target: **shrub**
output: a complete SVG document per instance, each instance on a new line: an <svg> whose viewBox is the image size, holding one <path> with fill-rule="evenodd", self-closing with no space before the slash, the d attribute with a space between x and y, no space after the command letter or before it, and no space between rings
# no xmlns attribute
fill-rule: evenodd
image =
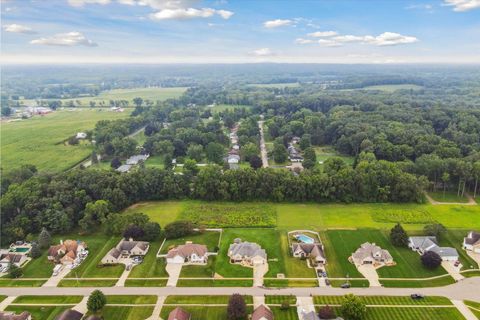
<svg viewBox="0 0 480 320"><path fill-rule="evenodd" d="M166 225L165 230L165 237L168 239L173 239L182 237L193 233L193 228L194 228L193 224L189 221L176 221Z"/></svg>
<svg viewBox="0 0 480 320"><path fill-rule="evenodd" d="M23 274L23 270L14 264L10 263L9 266L8 273L8 277L13 279L20 278Z"/></svg>
<svg viewBox="0 0 480 320"><path fill-rule="evenodd" d="M39 246L35 241L33 244L32 242L32 247L30 252L30 256L34 259L35 259L41 256L41 252Z"/></svg>
<svg viewBox="0 0 480 320"><path fill-rule="evenodd" d="M421 259L422 264L429 269L434 269L440 266L442 261L441 257L435 252L431 251L427 251L420 257Z"/></svg>
<svg viewBox="0 0 480 320"><path fill-rule="evenodd" d="M49 232L44 228L43 228L39 235L38 242L40 248L45 249L49 247L51 243L51 236Z"/></svg>
<svg viewBox="0 0 480 320"><path fill-rule="evenodd" d="M290 304L289 301L286 300L282 302L280 308L282 310L288 310L290 308Z"/></svg>
<svg viewBox="0 0 480 320"><path fill-rule="evenodd" d="M335 319L336 317L335 310L328 305L327 305L320 308L318 315L320 319Z"/></svg>
<svg viewBox="0 0 480 320"><path fill-rule="evenodd" d="M230 297L229 302L227 308L227 319L230 320L240 320L247 319L247 307L243 297L239 294L234 294Z"/></svg>

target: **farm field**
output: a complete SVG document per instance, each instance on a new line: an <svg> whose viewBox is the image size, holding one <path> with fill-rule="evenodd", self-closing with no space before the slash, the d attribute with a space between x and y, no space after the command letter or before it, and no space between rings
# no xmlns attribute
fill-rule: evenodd
<svg viewBox="0 0 480 320"><path fill-rule="evenodd" d="M390 85L379 85L369 86L357 89L355 90L376 90L383 91L391 93L397 90L419 90L423 89L423 86L421 86L413 84L394 84Z"/></svg>
<svg viewBox="0 0 480 320"><path fill-rule="evenodd" d="M98 120L113 120L129 117L129 112L118 113L109 111L105 109L74 109L73 111L65 110L57 111L44 116L35 116L29 119L2 123L1 127L2 145L1 143L2 165L3 169L7 172L24 164L33 164L40 170L59 172L71 167L90 155L92 149L88 143L81 143L74 146L66 145L62 142L80 131L92 130Z"/></svg>
<svg viewBox="0 0 480 320"><path fill-rule="evenodd" d="M346 229L369 228L390 230L396 222L400 222L407 231L421 231L425 225L436 221L443 224L447 228L468 230L473 229L480 229L480 206L446 205L416 204L411 203L407 204L382 203L374 204L334 204L298 203L281 203L253 202L256 206L263 205L274 209L277 217L276 227L280 230L310 229L320 231L328 229ZM177 219L183 211L192 201L150 201L137 204L128 208L125 212L142 212L150 216L152 220L159 222L162 226ZM212 202L193 201L206 207L211 206ZM244 202L240 204L231 203L231 205L242 206L247 206L252 203Z"/></svg>

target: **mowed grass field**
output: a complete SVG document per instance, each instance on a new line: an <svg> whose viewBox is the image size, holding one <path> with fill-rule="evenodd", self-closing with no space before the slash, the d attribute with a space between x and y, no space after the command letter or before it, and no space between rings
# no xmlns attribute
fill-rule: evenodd
<svg viewBox="0 0 480 320"><path fill-rule="evenodd" d="M376 90L383 91L391 93L397 90L418 90L423 89L423 86L421 86L413 84L394 84L390 85L379 85L369 86L358 89L356 90Z"/></svg>
<svg viewBox="0 0 480 320"><path fill-rule="evenodd" d="M249 207L253 204L257 206L269 206L275 210L277 218L276 229L288 231L298 229L309 229L317 231L323 231L329 229L359 229L366 228L390 230L396 222L401 222L406 231L421 231L426 224L436 221L451 229L480 230L480 206L448 205L414 204L415 203L403 204L388 203L380 204L338 204L294 203L271 203L259 202L247 203L232 203L232 205ZM183 211L190 206L191 201L160 201L142 202L128 208L125 212L141 212L149 215L152 220L158 222L162 226L178 219ZM194 201L197 203L201 203L205 206L209 206L209 202ZM419 215L423 219L418 219Z"/></svg>
<svg viewBox="0 0 480 320"><path fill-rule="evenodd" d="M126 111L122 113L111 112L106 109L76 109L72 111L65 110L57 111L44 116L35 116L29 119L11 122L5 122L1 124L1 156L2 168L7 172L24 164L34 164L38 170L45 170L59 172L68 169L89 155L92 149L88 143L82 143L75 146L66 145L62 142L78 132L93 129L96 123L101 120L113 120L128 117L130 112Z"/></svg>

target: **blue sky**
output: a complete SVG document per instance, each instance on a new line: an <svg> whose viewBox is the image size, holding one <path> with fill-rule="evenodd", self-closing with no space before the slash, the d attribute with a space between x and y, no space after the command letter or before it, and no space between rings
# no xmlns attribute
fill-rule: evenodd
<svg viewBox="0 0 480 320"><path fill-rule="evenodd" d="M480 0L397 1L393 0L361 1L245 0L47 0L1 0L2 36L2 63L165 63L176 62L209 63L264 62L373 63L480 63Z"/></svg>

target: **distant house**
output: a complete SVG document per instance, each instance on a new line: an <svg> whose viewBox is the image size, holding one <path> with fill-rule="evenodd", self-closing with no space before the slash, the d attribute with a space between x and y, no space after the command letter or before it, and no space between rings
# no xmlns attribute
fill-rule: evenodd
<svg viewBox="0 0 480 320"><path fill-rule="evenodd" d="M27 256L22 254L10 253L0 254L0 265L2 266L6 265L13 264L19 267L28 260Z"/></svg>
<svg viewBox="0 0 480 320"><path fill-rule="evenodd" d="M167 263L182 263L201 264L205 264L208 260L207 247L204 245L189 243L184 245L180 245L170 250L169 251L166 257Z"/></svg>
<svg viewBox="0 0 480 320"><path fill-rule="evenodd" d="M59 245L54 245L49 248L48 253L48 260L60 263L64 265L73 264L79 261L82 256L86 255L86 250L87 246L83 241L67 240L63 241L61 240Z"/></svg>
<svg viewBox="0 0 480 320"><path fill-rule="evenodd" d="M231 244L228 251L228 255L231 263L236 263L248 266L252 266L261 264L265 264L267 261L267 256L265 250L255 243L243 242L239 238L235 239L233 244Z"/></svg>
<svg viewBox="0 0 480 320"><path fill-rule="evenodd" d="M131 157L126 160L126 164L129 165L136 165L141 161L146 161L149 157L149 155L147 154L143 155L136 155Z"/></svg>
<svg viewBox="0 0 480 320"><path fill-rule="evenodd" d="M190 313L179 307L177 307L171 311L168 317L168 320L190 320L191 318L191 317Z"/></svg>
<svg viewBox="0 0 480 320"><path fill-rule="evenodd" d="M300 153L295 147L292 143L290 143L287 149L289 156L289 158L291 162L301 162L304 160Z"/></svg>
<svg viewBox="0 0 480 320"><path fill-rule="evenodd" d="M103 265L104 264L119 263L122 259L129 258L132 256L145 256L148 251L149 247L149 242L141 241L135 241L131 238L128 240L122 239L115 248L111 249L101 261Z"/></svg>
<svg viewBox="0 0 480 320"><path fill-rule="evenodd" d="M130 168L131 170L132 165L131 165L126 164L122 165L116 169L117 172L126 173L124 172L129 172Z"/></svg>
<svg viewBox="0 0 480 320"><path fill-rule="evenodd" d="M17 314L13 312L4 311L0 311L0 320L31 320L32 318L30 313L26 311L21 312L23 313Z"/></svg>
<svg viewBox="0 0 480 320"><path fill-rule="evenodd" d="M233 154L229 154L227 158L227 162L230 164L238 164L240 160L240 156L238 155Z"/></svg>
<svg viewBox="0 0 480 320"><path fill-rule="evenodd" d="M272 311L265 306L265 305L262 304L256 308L253 312L251 318L251 320L273 320L274 318Z"/></svg>
<svg viewBox="0 0 480 320"><path fill-rule="evenodd" d="M237 144L234 144L232 147L233 150L239 150L240 148L241 147Z"/></svg>
<svg viewBox="0 0 480 320"><path fill-rule="evenodd" d="M87 134L84 132L78 132L76 135L76 139L85 139L87 138Z"/></svg>
<svg viewBox="0 0 480 320"><path fill-rule="evenodd" d="M444 261L457 261L459 257L458 253L456 249L451 247L440 247L438 246L436 237L432 236L419 236L417 237L409 237L409 243L408 245L412 250L417 252L422 255L427 252L430 251L436 252L442 259Z"/></svg>
<svg viewBox="0 0 480 320"><path fill-rule="evenodd" d="M362 244L360 248L353 253L351 257L351 261L357 265L371 264L378 265L393 265L393 258L387 250L381 248L373 243L365 242L367 243Z"/></svg>
<svg viewBox="0 0 480 320"><path fill-rule="evenodd" d="M300 142L301 138L297 136L294 136L292 139L292 144L296 144Z"/></svg>
<svg viewBox="0 0 480 320"><path fill-rule="evenodd" d="M314 244L306 243L292 243L292 253L294 257L301 258L305 258L310 257L316 262L321 264L325 264L326 260L325 255L323 249L323 245L320 243L312 243Z"/></svg>
<svg viewBox="0 0 480 320"><path fill-rule="evenodd" d="M464 239L463 244L463 248L466 250L472 251L475 253L480 253L480 232L470 231Z"/></svg>
<svg viewBox="0 0 480 320"><path fill-rule="evenodd" d="M83 314L78 311L71 309L67 309L54 319L59 320L80 320L83 318Z"/></svg>

